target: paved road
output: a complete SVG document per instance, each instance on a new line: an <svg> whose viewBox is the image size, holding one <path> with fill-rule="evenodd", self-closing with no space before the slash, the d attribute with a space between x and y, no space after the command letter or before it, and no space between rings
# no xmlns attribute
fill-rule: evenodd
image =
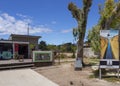
<svg viewBox="0 0 120 86"><path fill-rule="evenodd" d="M48 79L34 71L30 69L21 69L19 70L14 70L0 71L0 86L58 86L58 85Z"/></svg>

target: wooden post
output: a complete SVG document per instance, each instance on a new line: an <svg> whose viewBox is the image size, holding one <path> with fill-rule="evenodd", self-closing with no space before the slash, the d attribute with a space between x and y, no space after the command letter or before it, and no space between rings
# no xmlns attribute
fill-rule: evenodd
<svg viewBox="0 0 120 86"><path fill-rule="evenodd" d="M118 40L119 44L118 42L119 46L119 66L118 73L118 77L119 79L120 67L120 25L119 28L119 34L118 38L119 36L119 42Z"/></svg>
<svg viewBox="0 0 120 86"><path fill-rule="evenodd" d="M61 59L60 55L60 51L59 54L59 66L60 64L60 57Z"/></svg>
<svg viewBox="0 0 120 86"><path fill-rule="evenodd" d="M117 73L118 71L118 79L119 77L120 70L118 69Z"/></svg>
<svg viewBox="0 0 120 86"><path fill-rule="evenodd" d="M15 44L13 43L13 39L12 41L13 51L13 59L15 59Z"/></svg>
<svg viewBox="0 0 120 86"><path fill-rule="evenodd" d="M101 68L99 66L99 79L101 79L101 74L102 76L101 72Z"/></svg>

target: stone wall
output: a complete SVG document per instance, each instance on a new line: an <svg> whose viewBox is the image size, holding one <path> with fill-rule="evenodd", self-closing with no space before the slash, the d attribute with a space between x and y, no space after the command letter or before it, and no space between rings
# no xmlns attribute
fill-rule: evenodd
<svg viewBox="0 0 120 86"><path fill-rule="evenodd" d="M89 48L84 48L84 53L82 54L86 57L98 57L98 55L95 55L94 51L92 51L92 48L88 47ZM63 54L69 57L70 57L74 54L72 53L61 53L59 54Z"/></svg>
<svg viewBox="0 0 120 86"><path fill-rule="evenodd" d="M92 48L84 48L84 54L82 54L86 57L98 57L98 55L95 55L94 50L93 52Z"/></svg>

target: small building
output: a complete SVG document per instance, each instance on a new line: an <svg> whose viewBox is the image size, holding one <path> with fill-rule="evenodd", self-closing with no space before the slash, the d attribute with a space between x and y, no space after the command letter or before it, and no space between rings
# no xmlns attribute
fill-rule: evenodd
<svg viewBox="0 0 120 86"><path fill-rule="evenodd" d="M11 34L8 40L2 40L4 39L0 40L0 59L10 59L15 58L15 55L23 55L25 59L31 58L33 56L31 54L33 50L37 50L38 48L38 41L40 37L41 39L41 36L36 36L26 35L12 34Z"/></svg>

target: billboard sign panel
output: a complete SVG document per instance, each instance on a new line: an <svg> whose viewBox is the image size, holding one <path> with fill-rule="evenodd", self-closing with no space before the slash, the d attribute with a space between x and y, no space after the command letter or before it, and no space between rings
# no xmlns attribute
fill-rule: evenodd
<svg viewBox="0 0 120 86"><path fill-rule="evenodd" d="M119 35L119 31L117 30L101 30L100 32L100 36L101 50L101 59L114 59L119 60L119 45L118 40L119 36L118 38Z"/></svg>
<svg viewBox="0 0 120 86"><path fill-rule="evenodd" d="M53 57L52 56L52 51L33 51L33 62L48 62L52 61Z"/></svg>

